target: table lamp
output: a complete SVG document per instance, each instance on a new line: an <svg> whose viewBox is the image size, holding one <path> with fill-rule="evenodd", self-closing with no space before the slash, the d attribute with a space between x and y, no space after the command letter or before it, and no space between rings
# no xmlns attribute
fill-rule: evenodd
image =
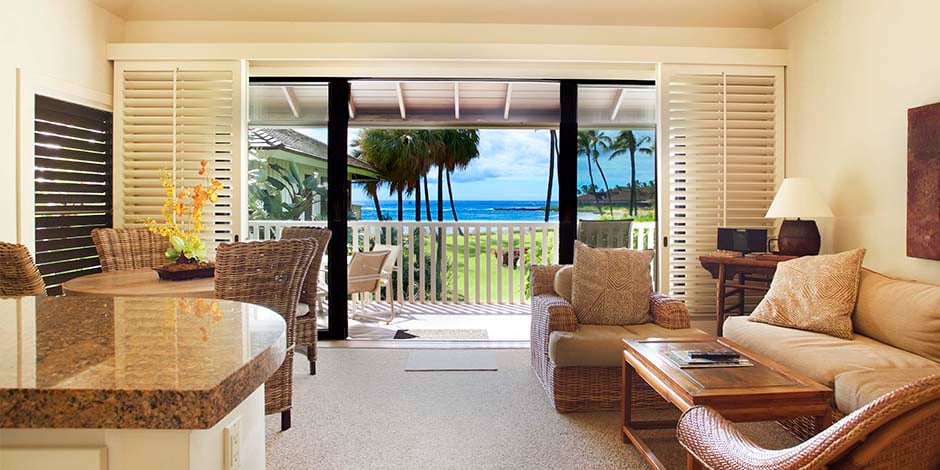
<svg viewBox="0 0 940 470"><path fill-rule="evenodd" d="M779 230L777 240L780 254L794 256L817 255L820 250L821 241L819 232L815 221L805 219L834 217L828 206L823 200L810 178L785 178L764 218L784 218Z"/></svg>

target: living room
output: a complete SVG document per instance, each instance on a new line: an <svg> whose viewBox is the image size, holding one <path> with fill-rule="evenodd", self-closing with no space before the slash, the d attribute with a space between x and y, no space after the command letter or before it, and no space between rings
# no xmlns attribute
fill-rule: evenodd
<svg viewBox="0 0 940 470"><path fill-rule="evenodd" d="M940 466L940 4L929 0L603 0L574 4L562 2L11 0L0 76L0 136L8 169L0 181L4 266L1 281L0 467L15 468L936 468ZM538 180L545 220L473 220L450 195L454 221L433 217L429 201L460 168L430 162L404 178L371 159L362 129L377 129L405 160L449 147L432 139L482 130L527 129L542 141ZM282 168L301 190L302 209L266 219L255 218L258 183ZM320 143L317 152L300 155L281 138L262 143L299 166L261 169L257 129L295 130ZM374 182L382 194L374 221L356 214L358 189ZM487 178L510 201L520 185L491 172ZM260 120L256 102L261 84L278 112ZM598 222L621 232L592 232L583 206L594 204ZM263 207L290 202L281 181ZM628 167L631 152L649 160L649 174ZM514 319L514 334L499 336L499 315ZM393 176L418 182L395 195ZM385 333L379 340L356 337L364 328ZM632 206L640 183L643 215ZM207 277L165 282L163 276Z"/></svg>

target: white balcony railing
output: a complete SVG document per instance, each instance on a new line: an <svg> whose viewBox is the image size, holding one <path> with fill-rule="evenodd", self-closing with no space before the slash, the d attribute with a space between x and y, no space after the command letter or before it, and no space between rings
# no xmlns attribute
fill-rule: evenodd
<svg viewBox="0 0 940 470"><path fill-rule="evenodd" d="M348 223L347 242L350 252L369 250L375 244L394 244L402 247L393 277L394 291L399 302L438 303L526 303L529 298L529 265L557 263L558 222L488 221L444 222L352 221ZM282 228L289 226L326 226L324 221L254 221L249 222L249 239L278 239ZM656 245L655 222L634 222L632 230L632 249L654 249ZM382 297L386 299L390 292L382 292Z"/></svg>

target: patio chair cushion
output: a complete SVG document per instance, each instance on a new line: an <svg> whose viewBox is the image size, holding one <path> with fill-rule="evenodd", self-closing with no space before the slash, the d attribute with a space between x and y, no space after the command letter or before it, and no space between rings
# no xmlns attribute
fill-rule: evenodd
<svg viewBox="0 0 940 470"><path fill-rule="evenodd" d="M807 256L779 263L769 291L750 316L751 321L760 322L828 334L837 338L852 339L853 332L851 315L857 298L861 265L865 253L865 249L856 249L832 255Z"/></svg>
<svg viewBox="0 0 940 470"><path fill-rule="evenodd" d="M747 317L729 317L724 324L724 336L756 352L799 372L824 385L832 388L836 376L844 372L865 369L937 368L937 363L925 358L861 335L855 335L853 340L840 339L824 334L748 321Z"/></svg>
<svg viewBox="0 0 940 470"><path fill-rule="evenodd" d="M700 335L705 336L704 332L692 328L672 330L650 323L640 325L620 326L596 325L578 325L577 331L569 332L556 331L550 335L548 352L550 360L558 367L621 367L623 347L623 339L633 339L653 337L683 337Z"/></svg>
<svg viewBox="0 0 940 470"><path fill-rule="evenodd" d="M891 278L869 270L862 270L858 297L853 318L854 329L859 333L938 362L940 362L940 286Z"/></svg>
<svg viewBox="0 0 940 470"><path fill-rule="evenodd" d="M857 410L885 394L928 376L940 374L940 363L939 366L932 368L860 370L842 373L835 377L834 397L838 408L843 413L848 414Z"/></svg>
<svg viewBox="0 0 940 470"><path fill-rule="evenodd" d="M572 286L573 266L571 265L566 265L557 271L554 278L553 286L556 293L570 303L571 301Z"/></svg>
<svg viewBox="0 0 940 470"><path fill-rule="evenodd" d="M576 242L573 270L571 301L579 324L592 325L625 325L646 323L648 320L650 296L652 289L652 282L650 272L650 263L654 255L653 250L605 249L592 248L580 242Z"/></svg>

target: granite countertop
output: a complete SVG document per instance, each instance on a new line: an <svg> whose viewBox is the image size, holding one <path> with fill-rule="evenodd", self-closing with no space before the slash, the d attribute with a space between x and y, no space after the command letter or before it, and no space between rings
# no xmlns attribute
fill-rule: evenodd
<svg viewBox="0 0 940 470"><path fill-rule="evenodd" d="M127 297L26 297L18 299L0 299L0 428L101 428L210 429L267 380L283 362L286 352L285 321L270 309L242 303L210 299Z"/></svg>

